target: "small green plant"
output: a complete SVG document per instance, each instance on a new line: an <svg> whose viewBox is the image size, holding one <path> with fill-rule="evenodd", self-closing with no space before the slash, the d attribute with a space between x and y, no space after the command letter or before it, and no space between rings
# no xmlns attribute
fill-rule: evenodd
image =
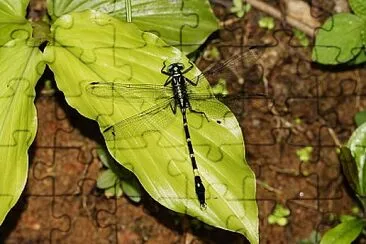
<svg viewBox="0 0 366 244"><path fill-rule="evenodd" d="M351 64L359 64L366 61L365 46L366 48L366 15L365 0L349 0L349 3L354 13L355 14L347 13L341 13L333 15L329 18L319 30L316 39L312 57L314 61L324 64L329 64L334 65L344 63Z"/></svg>
<svg viewBox="0 0 366 244"><path fill-rule="evenodd" d="M97 152L102 163L107 169L102 171L97 180L97 187L104 190L105 195L107 198L114 197L118 198L125 194L132 202L139 203L141 200L141 188L139 184L137 179L132 172L129 171L114 160L106 150L107 149L99 149Z"/></svg>
<svg viewBox="0 0 366 244"><path fill-rule="evenodd" d="M309 146L305 147L301 149L298 149L296 152L297 155L301 161L306 163L307 162L311 159L312 151L313 153L313 147Z"/></svg>
<svg viewBox="0 0 366 244"><path fill-rule="evenodd" d="M231 9L230 8L231 13L235 13L237 17L242 18L240 17L244 17L246 13L250 11L251 7L251 5L243 2L242 0L233 0L233 5Z"/></svg>
<svg viewBox="0 0 366 244"><path fill-rule="evenodd" d="M258 23L260 27L266 29L270 30L274 29L275 25L274 19L271 17L264 17L260 18L260 19Z"/></svg>
<svg viewBox="0 0 366 244"><path fill-rule="evenodd" d="M276 205L272 213L272 214L269 215L267 219L269 224L276 224L280 226L284 226L288 224L288 218L290 215L290 210L282 205L280 204L276 204Z"/></svg>
<svg viewBox="0 0 366 244"><path fill-rule="evenodd" d="M302 46L307 47L309 46L309 40L305 33L297 29L293 29L294 35L299 41Z"/></svg>
<svg viewBox="0 0 366 244"><path fill-rule="evenodd" d="M294 122L296 125L300 125L304 122L301 120L301 118L296 117L294 120Z"/></svg>
<svg viewBox="0 0 366 244"><path fill-rule="evenodd" d="M228 95L227 84L225 79L221 78L220 78L217 83L217 84L212 87L213 92L215 95L219 95L224 96Z"/></svg>
<svg viewBox="0 0 366 244"><path fill-rule="evenodd" d="M217 47L215 46L213 46L209 48L204 51L203 56L206 60L213 61L219 61L220 59L220 53Z"/></svg>

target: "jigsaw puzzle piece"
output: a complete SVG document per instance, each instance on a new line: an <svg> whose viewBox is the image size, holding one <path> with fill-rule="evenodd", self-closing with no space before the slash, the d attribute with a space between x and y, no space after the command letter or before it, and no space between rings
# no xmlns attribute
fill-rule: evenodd
<svg viewBox="0 0 366 244"><path fill-rule="evenodd" d="M289 98L286 103L288 104L289 115L284 117L284 127L286 127L291 131L290 135L288 139L288 143L295 146L307 146L318 147L320 138L319 137L320 128L322 127L323 123L318 119L319 111L319 102L318 98L311 97L307 98Z"/></svg>
<svg viewBox="0 0 366 244"><path fill-rule="evenodd" d="M339 218L343 215L358 215L351 211L359 210L360 205L352 198L344 187L345 186L341 186L340 194L336 198L328 199L319 199L319 215L321 218L319 223L316 229L320 232L323 236L325 232L339 224ZM343 184L340 180L339 184L341 185Z"/></svg>
<svg viewBox="0 0 366 244"><path fill-rule="evenodd" d="M95 10L99 12L108 14L115 17L120 21L132 22L138 26L141 30L153 33L165 40L170 46L174 46L185 52L191 52L200 46L205 40L210 33L217 29L217 24L207 0L197 2L197 1L176 0L178 1L161 0L152 2L144 0L140 1L130 2L131 8L127 7L125 1L121 0L117 1L106 1L95 3L78 3L71 1L66 5L60 1L50 1L49 12L53 19L62 18L61 15L76 12L82 12L88 10ZM127 11L131 11L131 16L128 16Z"/></svg>
<svg viewBox="0 0 366 244"><path fill-rule="evenodd" d="M36 139L36 146L39 148L50 149L54 149L57 141L56 136L56 132L61 130L66 133L70 133L73 129L67 119L65 111L59 108L59 104L60 99L54 97L44 96L40 96L36 101L36 105L38 113L38 118L43 118L38 120L38 127Z"/></svg>
<svg viewBox="0 0 366 244"><path fill-rule="evenodd" d="M41 148L35 147L31 149L32 154L28 176L26 188L26 194L28 195L49 196L53 196L54 192L54 178L52 173L53 171L55 156L55 148Z"/></svg>
<svg viewBox="0 0 366 244"><path fill-rule="evenodd" d="M0 48L9 41L17 39L30 39L32 31L32 27L25 17L28 1L22 1L16 2L5 0L0 3L1 14L0 17L0 27L1 31L0 42Z"/></svg>
<svg viewBox="0 0 366 244"><path fill-rule="evenodd" d="M77 243L85 241L92 243L118 243L115 239L116 233L114 228L104 228L97 224L97 214L98 208L103 202L108 201L105 197L99 197L89 193L82 193L79 195L64 195L56 200L54 204L55 213L54 214L55 217L64 216L68 218L70 223L68 230L63 232L59 231L55 232L52 236L52 242L57 242L58 240L62 240L62 242L73 243ZM96 184L94 180L92 184Z"/></svg>
<svg viewBox="0 0 366 244"><path fill-rule="evenodd" d="M17 243L22 242L25 240L29 242L34 242L51 243L54 241L62 241L59 239L54 239L58 233L63 233L68 231L70 227L70 217L65 215L57 215L57 210L55 207L55 203L60 199L52 196L28 196L22 199L24 200L15 208L15 210L23 213L19 216L17 216L17 223L13 229L6 238L6 243ZM11 214L9 217L13 217Z"/></svg>
<svg viewBox="0 0 366 244"><path fill-rule="evenodd" d="M332 127L336 125L346 127L352 127L354 123L353 115L355 115L357 111L356 106L349 106L352 105L356 105L359 100L355 93L354 88L355 88L354 84L354 80L348 80L341 82L346 86L339 86L343 87L339 94L332 96L331 95L327 96L326 95L319 98L319 115L325 119L328 124ZM346 85L350 85L347 90Z"/></svg>
<svg viewBox="0 0 366 244"><path fill-rule="evenodd" d="M261 238L261 242L265 243L269 243L273 242L273 236L276 236L277 241L278 240L286 240L287 238L286 233L283 229L287 227L282 227L277 225L273 225L269 223L268 218L272 213L276 205L276 201L274 200L260 199L257 200L259 211L259 218L260 228L268 231L262 231L260 238Z"/></svg>
<svg viewBox="0 0 366 244"><path fill-rule="evenodd" d="M276 116L271 113L271 109L268 105L268 99L261 97L256 97L244 99L243 105L233 108L234 115L235 114L241 115L238 119L240 124L243 125L243 130L245 134L245 145L271 145L276 144L272 133L273 129L277 128ZM251 133L251 131L256 131L254 130L259 127L263 128L257 133ZM237 110L241 108L244 108L242 112Z"/></svg>
<svg viewBox="0 0 366 244"><path fill-rule="evenodd" d="M178 214L170 213L169 210L165 209L154 201L150 204L146 203L142 206L135 206L129 203L127 199L123 198L116 200L109 200L110 206L106 204L98 206L98 212L96 221L101 228L115 228L116 232L115 236L117 243L142 242L146 242L156 243L160 242L173 241L177 242L183 239L182 235L177 233L175 229L180 229L175 220L180 220L181 218ZM160 225L156 225L156 218L158 218L164 223Z"/></svg>
<svg viewBox="0 0 366 244"><path fill-rule="evenodd" d="M288 230L287 239L288 243L297 243L303 240L309 239L309 238L314 230L317 230L317 228L321 222L321 213L318 207L318 201L315 197L314 199L302 200L288 200L285 205L290 211L289 222L289 226L286 227L287 232Z"/></svg>

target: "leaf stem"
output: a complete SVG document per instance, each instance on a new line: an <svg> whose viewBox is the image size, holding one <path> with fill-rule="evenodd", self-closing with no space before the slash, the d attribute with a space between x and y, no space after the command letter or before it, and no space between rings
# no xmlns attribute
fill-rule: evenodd
<svg viewBox="0 0 366 244"><path fill-rule="evenodd" d="M128 23L132 22L132 9L131 0L125 0L126 12L126 20Z"/></svg>

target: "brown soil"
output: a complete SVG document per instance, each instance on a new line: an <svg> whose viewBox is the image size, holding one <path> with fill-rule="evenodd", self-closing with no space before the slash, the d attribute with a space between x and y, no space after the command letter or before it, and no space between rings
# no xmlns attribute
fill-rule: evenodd
<svg viewBox="0 0 366 244"><path fill-rule="evenodd" d="M215 44L219 49L223 59L228 58L235 50L234 45L268 43L273 45L265 50L258 63L268 83L248 79L243 85L239 84L231 69L220 72L227 80L230 94L242 94L234 99L230 97L225 100L240 121L245 136L247 160L257 176L257 197L259 208L261 243L296 243L309 237L312 231L318 231L322 233L333 225L332 215L349 213L356 203L352 201L344 184L336 151L336 145L327 128L332 128L340 141L345 142L355 128L353 117L355 113L365 107L365 102L359 94L366 94L360 79L365 72L359 68L339 68L331 69L311 63L311 48L305 48L301 46L288 27L276 22L276 32L259 28L257 22L263 14L253 9L246 17L225 28L214 38L220 41ZM190 218L173 213L155 202L144 192L142 204L135 204L126 199L107 199L95 186L95 181L102 166L95 151L103 142L96 123L84 118L67 105L61 93L57 91L54 96L40 95L36 100L39 122L37 136L30 151L30 166L28 183L25 192L0 229L0 243L149 243L245 243L246 239L240 235L198 224ZM287 226L270 225L267 220L276 203L280 203L290 209L291 213ZM306 146L313 146L313 152L310 162L301 162L295 151ZM216 4L214 11L221 21L235 18L224 5ZM332 5L319 5L314 11L321 22L329 15ZM44 12L43 1L32 1L30 15L35 18ZM200 58L199 66L203 68L211 62ZM37 91L45 91L40 84ZM296 124L295 119L301 119L301 124ZM235 70L239 75L244 70Z"/></svg>

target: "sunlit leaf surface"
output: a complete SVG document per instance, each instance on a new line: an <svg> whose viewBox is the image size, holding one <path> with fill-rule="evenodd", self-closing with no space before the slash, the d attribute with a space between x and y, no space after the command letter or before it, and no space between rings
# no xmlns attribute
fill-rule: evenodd
<svg viewBox="0 0 366 244"><path fill-rule="evenodd" d="M188 112L187 117L198 166L206 192L207 209L201 209L195 193L193 172L187 149L180 110L175 115L169 106L164 106L136 120L133 120L120 130L114 131L122 137L113 140L105 133L108 148L112 155L124 166L134 172L147 192L157 201L168 208L181 213L186 213L214 226L242 233L253 243L258 243L258 213L255 198L255 177L245 160L242 132L236 119L228 108L212 97L207 100L191 101L196 110L203 110L209 119L201 115ZM188 61L179 50L169 46L153 34L141 32L133 23L125 23L103 14L93 11L62 16L54 23L52 30L55 40L45 48L46 59L54 73L58 87L63 91L69 104L74 107L82 114L90 118L97 120L102 130L110 126L137 115L164 101L167 95L163 90L149 93L150 88L162 86L168 77L160 72L165 63L182 62L188 68ZM201 79L197 87L191 87L193 93L212 95L208 82ZM124 84L149 88L140 92L127 89L123 92L116 88ZM193 80L200 72L196 67L185 75ZM90 89L96 83L105 85L105 89L96 90Z"/></svg>
<svg viewBox="0 0 366 244"><path fill-rule="evenodd" d="M42 55L37 47L33 47L28 45L25 40L13 40L0 47L0 86L0 156L0 196L0 225L4 220L5 216L18 200L25 186L28 170L28 149L35 137L37 124L36 113L34 103L35 92L34 87L44 68L42 64Z"/></svg>
<svg viewBox="0 0 366 244"><path fill-rule="evenodd" d="M25 18L26 9L28 5L29 0L21 0L17 1L9 0L1 0L0 5L0 114L0 219L0 225L2 224L7 214L15 204L19 198L24 188L26 182L28 166L28 149L34 138L37 124L34 102L35 93L34 88L37 81L44 68L44 64L41 63L42 57L38 47L33 47L30 40L27 39L31 36L31 26Z"/></svg>
<svg viewBox="0 0 366 244"><path fill-rule="evenodd" d="M158 35L170 45L173 45L187 53L194 51L203 43L210 34L218 28L218 23L213 13L207 0L174 0L131 0L132 22L136 24L141 30L152 32ZM99 1L81 0L48 0L48 9L49 13L54 20L63 15L75 12L79 12L92 9L114 16L126 22L126 0L103 0Z"/></svg>
<svg viewBox="0 0 366 244"><path fill-rule="evenodd" d="M365 20L355 15L347 13L340 13L329 18L320 29L316 37L315 45L313 51L312 57L314 61L324 64L338 64L348 62L357 57L356 63L365 62L365 55L359 56L364 47L365 39L364 31L366 26Z"/></svg>
<svg viewBox="0 0 366 244"><path fill-rule="evenodd" d="M0 46L4 45L4 44L10 40L17 39L25 39L30 37L31 30L31 26L29 22L25 18L26 9L28 5L29 0L1 0L0 3Z"/></svg>

